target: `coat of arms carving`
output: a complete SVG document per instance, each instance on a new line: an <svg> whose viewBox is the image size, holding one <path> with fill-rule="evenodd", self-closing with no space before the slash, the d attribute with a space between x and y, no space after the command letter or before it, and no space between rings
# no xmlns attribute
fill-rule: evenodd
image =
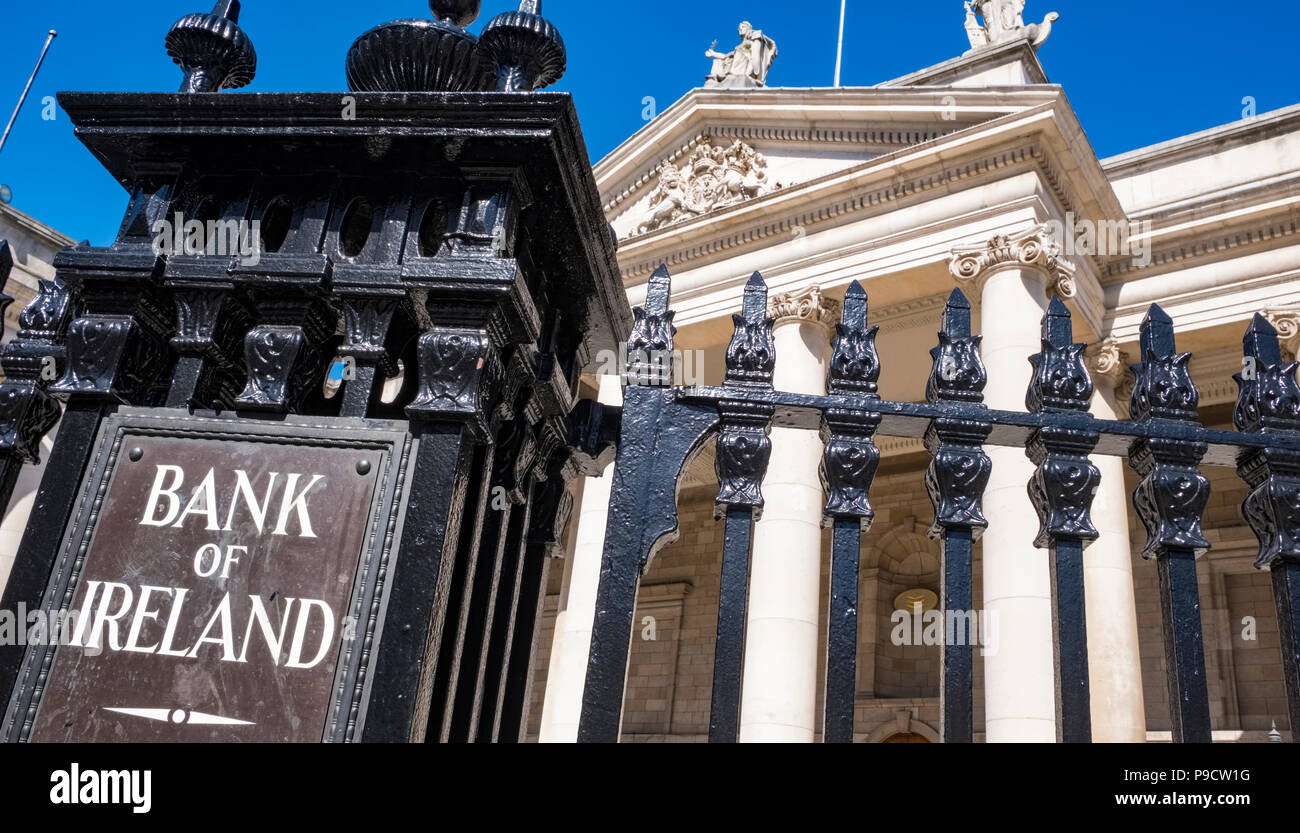
<svg viewBox="0 0 1300 833"><path fill-rule="evenodd" d="M728 147L716 147L707 139L690 154L681 168L668 161L658 171L658 182L651 194L645 218L637 228L637 233L642 234L774 191L780 186L769 178L766 158L744 142L736 140Z"/></svg>

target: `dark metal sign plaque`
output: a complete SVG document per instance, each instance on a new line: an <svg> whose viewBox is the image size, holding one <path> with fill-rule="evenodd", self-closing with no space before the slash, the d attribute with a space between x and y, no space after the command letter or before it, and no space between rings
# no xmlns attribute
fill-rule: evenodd
<svg viewBox="0 0 1300 833"><path fill-rule="evenodd" d="M410 439L399 426L354 420L293 420L264 422L125 411L106 421L43 606L51 622L61 622L56 645L30 647L5 724L6 738L39 742L197 742L220 741L309 742L352 739L363 722L367 664L382 614L388 554L397 535L397 511Z"/></svg>

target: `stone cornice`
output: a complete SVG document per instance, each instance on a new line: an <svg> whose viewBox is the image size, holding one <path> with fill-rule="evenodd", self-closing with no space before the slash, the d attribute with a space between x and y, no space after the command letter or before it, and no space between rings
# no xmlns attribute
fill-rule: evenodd
<svg viewBox="0 0 1300 833"><path fill-rule="evenodd" d="M824 297L819 286L814 285L806 289L795 292L782 293L775 296L769 301L768 316L774 318L777 326L785 322L798 321L814 323L829 331L839 321L841 305L838 301Z"/></svg>
<svg viewBox="0 0 1300 833"><path fill-rule="evenodd" d="M1300 105L1293 105L1253 117L1173 139L1147 147L1140 148L1101 160L1102 168L1111 176L1119 175L1131 169L1148 166L1155 162L1166 164L1183 157L1221 151L1226 143L1256 140L1295 130L1300 123Z"/></svg>
<svg viewBox="0 0 1300 833"><path fill-rule="evenodd" d="M958 283L974 287L976 294L980 292L986 279L1004 267L1034 268L1047 276L1048 292L1055 291L1067 300L1077 296L1075 281L1076 267L1061 257L1059 245L1048 226L1041 225L1014 235L997 235L985 243L954 248L949 264L950 272Z"/></svg>
<svg viewBox="0 0 1300 833"><path fill-rule="evenodd" d="M0 203L0 220L11 223L24 231L56 252L66 247L74 245L76 241L64 234L44 224L10 205Z"/></svg>
<svg viewBox="0 0 1300 833"><path fill-rule="evenodd" d="M1135 274L1174 264L1186 265L1188 261L1219 257L1225 252L1266 243L1275 243L1287 238L1294 237L1300 229L1300 222L1288 216L1274 221L1252 226L1242 227L1214 234L1209 233L1185 235L1185 242L1152 252L1149 264L1135 264L1131 258L1115 258L1104 265L1101 275L1107 284L1133 278Z"/></svg>

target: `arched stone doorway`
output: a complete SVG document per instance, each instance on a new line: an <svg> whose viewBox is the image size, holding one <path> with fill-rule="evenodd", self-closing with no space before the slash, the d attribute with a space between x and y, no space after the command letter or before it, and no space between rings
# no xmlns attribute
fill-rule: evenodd
<svg viewBox="0 0 1300 833"><path fill-rule="evenodd" d="M916 733L897 733L880 742L885 743L920 743L927 744L931 742L928 738Z"/></svg>

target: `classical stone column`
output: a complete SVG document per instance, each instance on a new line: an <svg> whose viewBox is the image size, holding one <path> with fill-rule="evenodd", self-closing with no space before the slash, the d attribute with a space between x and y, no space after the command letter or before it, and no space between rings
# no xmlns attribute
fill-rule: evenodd
<svg viewBox="0 0 1300 833"><path fill-rule="evenodd" d="M772 454L762 489L765 505L754 535L748 603L740 731L741 742L812 742L815 734L817 699L818 632L821 587L823 492L818 472L824 449L817 431L774 427L771 434ZM824 396L830 328L839 318L839 303L823 298L817 286L806 291L773 297L769 314L775 318L774 335L777 360L773 385L779 390Z"/></svg>
<svg viewBox="0 0 1300 833"><path fill-rule="evenodd" d="M587 478L583 484L577 511L573 550L566 559L556 619L538 742L576 743L584 691L613 477L613 462L600 477ZM599 401L606 405L621 406L623 400L620 376L605 375L600 377Z"/></svg>
<svg viewBox="0 0 1300 833"><path fill-rule="evenodd" d="M1129 527L1129 494L1125 484L1126 464L1123 458L1099 455L1092 458L1101 473L1101 486L1093 502L1092 519L1101 537L1085 550L1084 569L1093 740L1097 742L1146 742L1146 725ZM1102 420L1126 419L1134 382L1128 355L1120 350L1112 337L1088 348L1087 361L1096 389L1091 413Z"/></svg>
<svg viewBox="0 0 1300 833"><path fill-rule="evenodd" d="M1056 741L1054 659L1050 570L1047 552L1034 547L1039 521L1026 488L1036 469L1022 448L987 448L994 467L984 499L984 513L990 525L982 539L983 606L988 628L996 628L996 640L985 655L985 728L987 742L1052 742ZM1068 296L1073 287L1073 267L1061 260L1049 230L1041 226L1015 236L999 235L984 245L956 248L949 266L954 277L979 296L983 355L989 378L984 400L992 409L1024 411L1031 369L1028 357L1041 351L1041 320L1047 308L1049 287Z"/></svg>

